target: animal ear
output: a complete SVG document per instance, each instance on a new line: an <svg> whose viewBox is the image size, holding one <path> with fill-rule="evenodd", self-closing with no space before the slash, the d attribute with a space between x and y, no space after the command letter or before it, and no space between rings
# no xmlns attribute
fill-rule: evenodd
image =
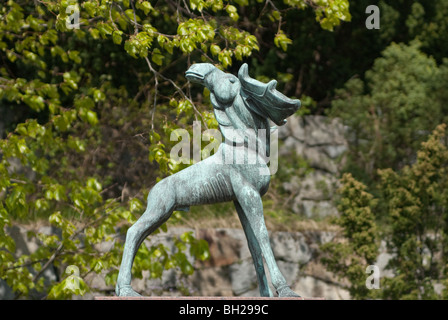
<svg viewBox="0 0 448 320"><path fill-rule="evenodd" d="M250 77L248 73L248 68L247 64L243 64L240 68L238 75L241 85L241 93L248 108L263 117L268 118L278 125L282 125L285 123L285 119L293 114L301 105L300 100L296 99L291 99L276 90L277 82L276 80L272 80L268 83L264 83Z"/></svg>
<svg viewBox="0 0 448 320"><path fill-rule="evenodd" d="M240 80L245 78L249 76L248 73L248 67L247 63L243 63L245 64L242 64L240 68L238 73L238 77Z"/></svg>

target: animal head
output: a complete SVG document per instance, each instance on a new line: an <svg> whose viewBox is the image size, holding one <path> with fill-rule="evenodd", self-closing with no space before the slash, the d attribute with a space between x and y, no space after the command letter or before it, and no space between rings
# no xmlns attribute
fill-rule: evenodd
<svg viewBox="0 0 448 320"><path fill-rule="evenodd" d="M247 63L242 65L238 73L238 77L220 70L213 65L208 63L198 63L191 66L186 73L186 78L191 81L201 84L208 88L218 102L225 105L233 102L236 96L240 94L245 105L249 110L264 118L268 118L278 125L282 125L286 122L286 118L295 113L301 105L300 99L291 99L276 90L277 81L273 80L268 83L263 83L249 76Z"/></svg>
<svg viewBox="0 0 448 320"><path fill-rule="evenodd" d="M193 65L186 71L185 76L189 81L203 85L209 89L211 93L213 93L218 101L225 104L232 102L233 100L240 91L240 83L237 77L231 74L223 72L210 63L198 63Z"/></svg>

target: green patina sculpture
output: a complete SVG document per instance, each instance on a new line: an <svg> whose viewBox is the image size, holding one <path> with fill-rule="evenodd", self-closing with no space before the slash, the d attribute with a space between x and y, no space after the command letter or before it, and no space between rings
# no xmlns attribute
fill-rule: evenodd
<svg viewBox="0 0 448 320"><path fill-rule="evenodd" d="M273 80L266 84L249 77L247 64L243 64L239 70L238 77L220 70L208 63L193 64L186 73L186 77L189 81L201 84L208 88L215 115L221 132L225 139L213 155L185 169L162 180L153 187L148 196L146 210L140 218L128 231L116 287L116 295L121 296L140 296L131 288L131 269L136 252L144 239L154 231L168 219L174 210L187 210L189 206L229 201L233 201L244 230L255 267L261 296L273 296L268 284L263 264L263 256L269 270L272 284L280 297L299 297L290 288L278 267L271 248L267 229L264 220L261 196L267 192L271 180L266 160L269 155L270 133L269 119L279 126L300 107L300 100L287 98L275 89L277 82Z"/></svg>

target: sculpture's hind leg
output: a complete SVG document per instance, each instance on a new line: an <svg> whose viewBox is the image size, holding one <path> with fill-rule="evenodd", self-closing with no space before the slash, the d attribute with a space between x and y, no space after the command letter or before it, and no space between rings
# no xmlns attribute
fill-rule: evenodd
<svg viewBox="0 0 448 320"><path fill-rule="evenodd" d="M254 187L242 179L237 178L232 182L238 202L241 206L243 213L247 219L246 220L253 232L260 246L268 267L272 283L276 289L279 297L289 297L300 296L293 292L287 284L285 279L278 267L273 254L270 244L269 237L265 223L263 213L263 208L260 195Z"/></svg>
<svg viewBox="0 0 448 320"><path fill-rule="evenodd" d="M251 253L253 260L256 272L259 285L260 295L264 297L272 297L273 295L269 287L266 276L263 263L262 251L253 231L243 210L238 202L234 201L235 206L243 227L248 243L249 249Z"/></svg>
<svg viewBox="0 0 448 320"><path fill-rule="evenodd" d="M127 232L124 250L116 286L116 294L119 296L141 296L131 288L131 275L132 265L136 254L142 242L149 235L165 222L171 215L174 209L175 203L171 187L168 181L162 180L152 188L148 196L148 202L147 209L134 225L129 228Z"/></svg>

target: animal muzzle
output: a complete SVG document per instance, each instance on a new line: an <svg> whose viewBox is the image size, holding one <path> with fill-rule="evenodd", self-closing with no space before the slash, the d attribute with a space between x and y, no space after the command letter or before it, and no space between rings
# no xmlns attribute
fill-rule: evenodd
<svg viewBox="0 0 448 320"><path fill-rule="evenodd" d="M186 71L185 75L188 80L194 82L202 84L204 84L206 76L210 73L216 69L216 67L211 64L207 63L196 63L198 64L194 64Z"/></svg>
<svg viewBox="0 0 448 320"><path fill-rule="evenodd" d="M202 82L204 79L205 77L206 76L198 72L188 70L187 72L186 70L185 76L189 81L196 82Z"/></svg>

